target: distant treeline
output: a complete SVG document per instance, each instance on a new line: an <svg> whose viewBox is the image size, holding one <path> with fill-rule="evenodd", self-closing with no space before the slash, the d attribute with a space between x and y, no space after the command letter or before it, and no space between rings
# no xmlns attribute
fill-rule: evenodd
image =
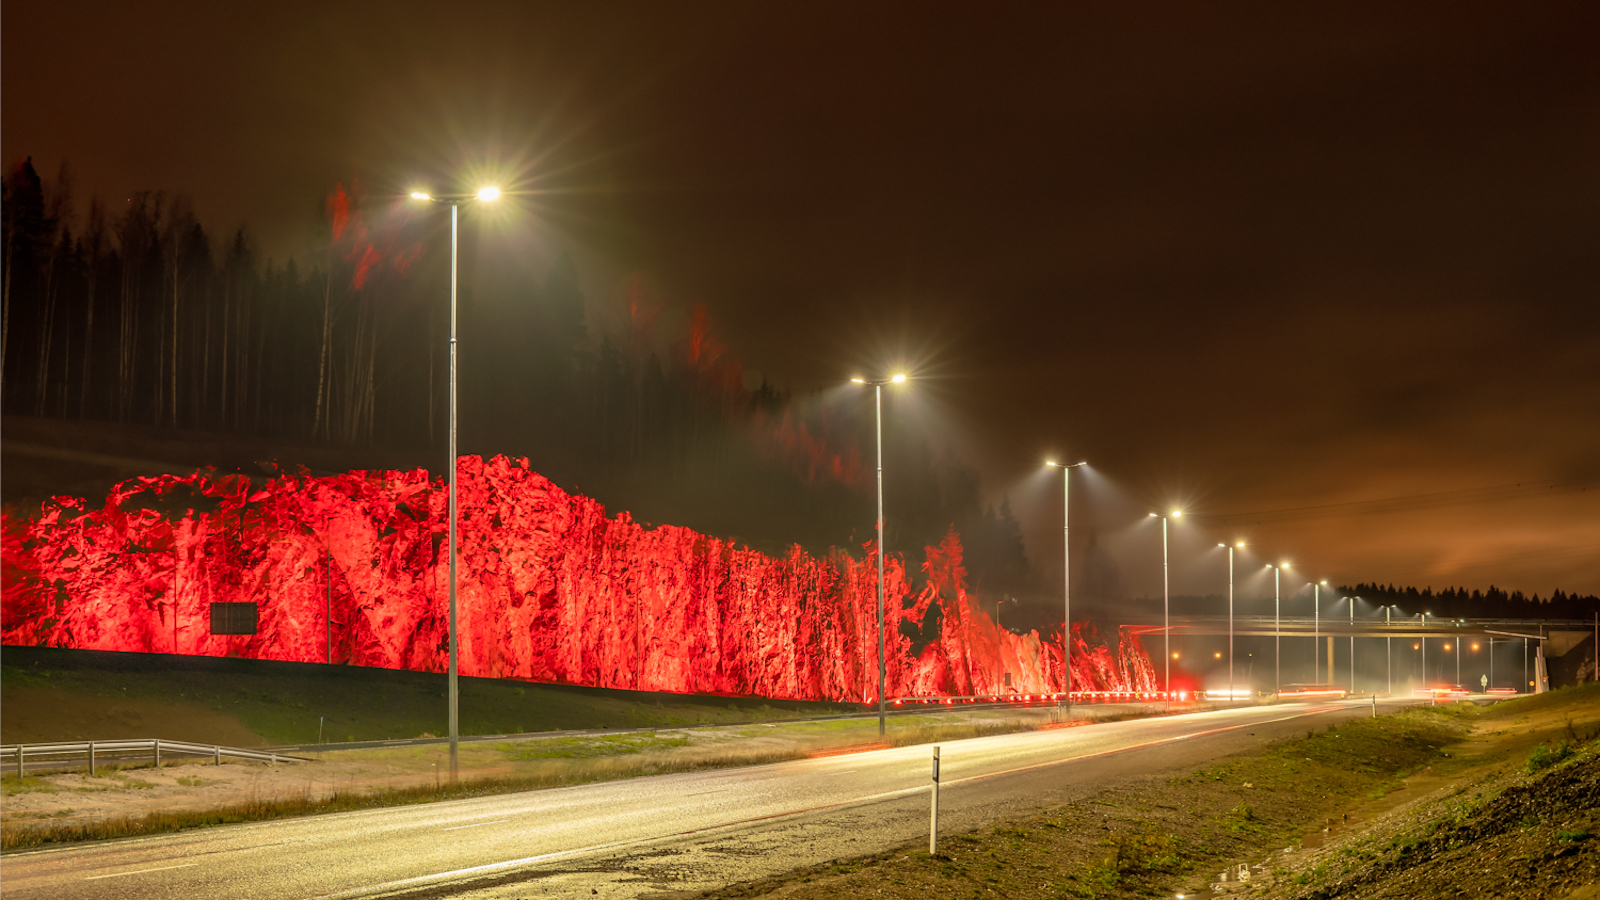
<svg viewBox="0 0 1600 900"><path fill-rule="evenodd" d="M1559 589L1543 599L1537 594L1526 596L1520 591L1507 592L1491 585L1487 590L1448 587L1438 591L1432 589L1360 583L1352 587L1339 587L1340 591L1380 605L1398 605L1405 614L1414 616L1423 612L1446 618L1501 618L1590 619L1600 607L1600 597L1565 593Z"/></svg>
<svg viewBox="0 0 1600 900"><path fill-rule="evenodd" d="M219 238L202 228L188 200L156 191L136 193L110 207L95 198L79 211L67 172L47 184L28 159L7 171L3 188L4 317L0 348L0 393L7 413L251 435L286 443L425 448L443 461L448 354L446 218L407 206L370 207L340 186L326 200L325 228L308 260L264 261L243 227ZM842 404L793 395L764 383L750 387L741 364L717 340L703 307L689 315L687 328L662 323L662 306L635 282L626 292L626 324L613 334L591 328L577 268L563 257L537 283L490 283L464 281L460 304L460 452L528 456L538 471L643 519L684 524L774 550L794 541L814 548L865 542L872 534L870 394ZM890 551L918 555L954 525L967 547L967 566L978 586L1015 585L1028 579L1019 528L1008 508L983 505L974 471L933 451L926 439L891 416L886 422Z"/></svg>

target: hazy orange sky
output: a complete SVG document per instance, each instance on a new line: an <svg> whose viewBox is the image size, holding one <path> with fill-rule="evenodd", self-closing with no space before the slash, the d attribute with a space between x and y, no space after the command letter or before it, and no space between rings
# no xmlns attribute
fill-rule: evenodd
<svg viewBox="0 0 1600 900"><path fill-rule="evenodd" d="M4 6L3 155L32 157L48 179L68 160L80 195L116 198L145 187L187 193L214 234L247 222L266 252L281 259L309 247L330 185L355 179L377 194L478 171L534 193L536 260L568 249L579 259L591 305L616 304L626 277L639 273L675 309L704 302L736 352L759 372L800 392L831 385L871 365L910 364L919 378L895 409L924 419L932 442L979 467L989 497L1012 499L1039 567L1059 567L1059 482L1034 477L1046 455L1089 458L1110 501L1083 509L1083 524L1130 535L1122 568L1134 590L1160 588L1135 529L1143 509L1182 505L1192 513L1174 589L1219 590L1202 550L1236 537L1330 579L1600 593L1600 25L1595 4L1146 5L708 4L53 4ZM1362 502L1516 486L1387 506Z"/></svg>

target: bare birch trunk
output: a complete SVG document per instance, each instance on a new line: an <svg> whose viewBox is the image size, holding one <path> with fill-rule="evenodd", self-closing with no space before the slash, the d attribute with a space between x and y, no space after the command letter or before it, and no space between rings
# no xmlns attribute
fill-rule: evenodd
<svg viewBox="0 0 1600 900"><path fill-rule="evenodd" d="M56 304L56 273L59 256L59 248L52 245L44 273L44 307L40 325L39 354L36 377L35 404L35 414L43 417L47 403L49 368Z"/></svg>
<svg viewBox="0 0 1600 900"><path fill-rule="evenodd" d="M328 383L328 372L331 350L331 305L332 255L330 251L325 279L322 330L322 335L319 358L317 396L313 424L313 436L320 434L325 437L329 437L329 429L323 428L324 418L329 412L324 396Z"/></svg>

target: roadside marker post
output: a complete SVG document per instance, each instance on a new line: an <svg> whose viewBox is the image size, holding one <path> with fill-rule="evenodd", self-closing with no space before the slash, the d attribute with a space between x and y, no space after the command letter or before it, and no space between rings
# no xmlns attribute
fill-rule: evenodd
<svg viewBox="0 0 1600 900"><path fill-rule="evenodd" d="M1371 697L1372 705L1372 718L1376 718L1377 714L1376 693L1374 692Z"/></svg>
<svg viewBox="0 0 1600 900"><path fill-rule="evenodd" d="M940 777L940 747L936 745L933 749L932 766L931 807L930 842L929 847L930 856L936 856L938 843L938 821Z"/></svg>

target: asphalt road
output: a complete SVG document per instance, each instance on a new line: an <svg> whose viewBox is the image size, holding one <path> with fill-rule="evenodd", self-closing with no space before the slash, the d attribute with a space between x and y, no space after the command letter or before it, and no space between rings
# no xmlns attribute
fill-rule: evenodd
<svg viewBox="0 0 1600 900"><path fill-rule="evenodd" d="M401 897L666 896L779 874L797 867L891 848L927 836L931 748L918 746L744 768L680 774L491 797L251 824L4 855L0 886L8 900L28 898L228 898ZM948 742L942 748L941 832L953 833L1092 793L1114 783L1181 770L1336 720L1371 714L1369 700L1217 711ZM1379 704L1389 710L1412 701Z"/></svg>

